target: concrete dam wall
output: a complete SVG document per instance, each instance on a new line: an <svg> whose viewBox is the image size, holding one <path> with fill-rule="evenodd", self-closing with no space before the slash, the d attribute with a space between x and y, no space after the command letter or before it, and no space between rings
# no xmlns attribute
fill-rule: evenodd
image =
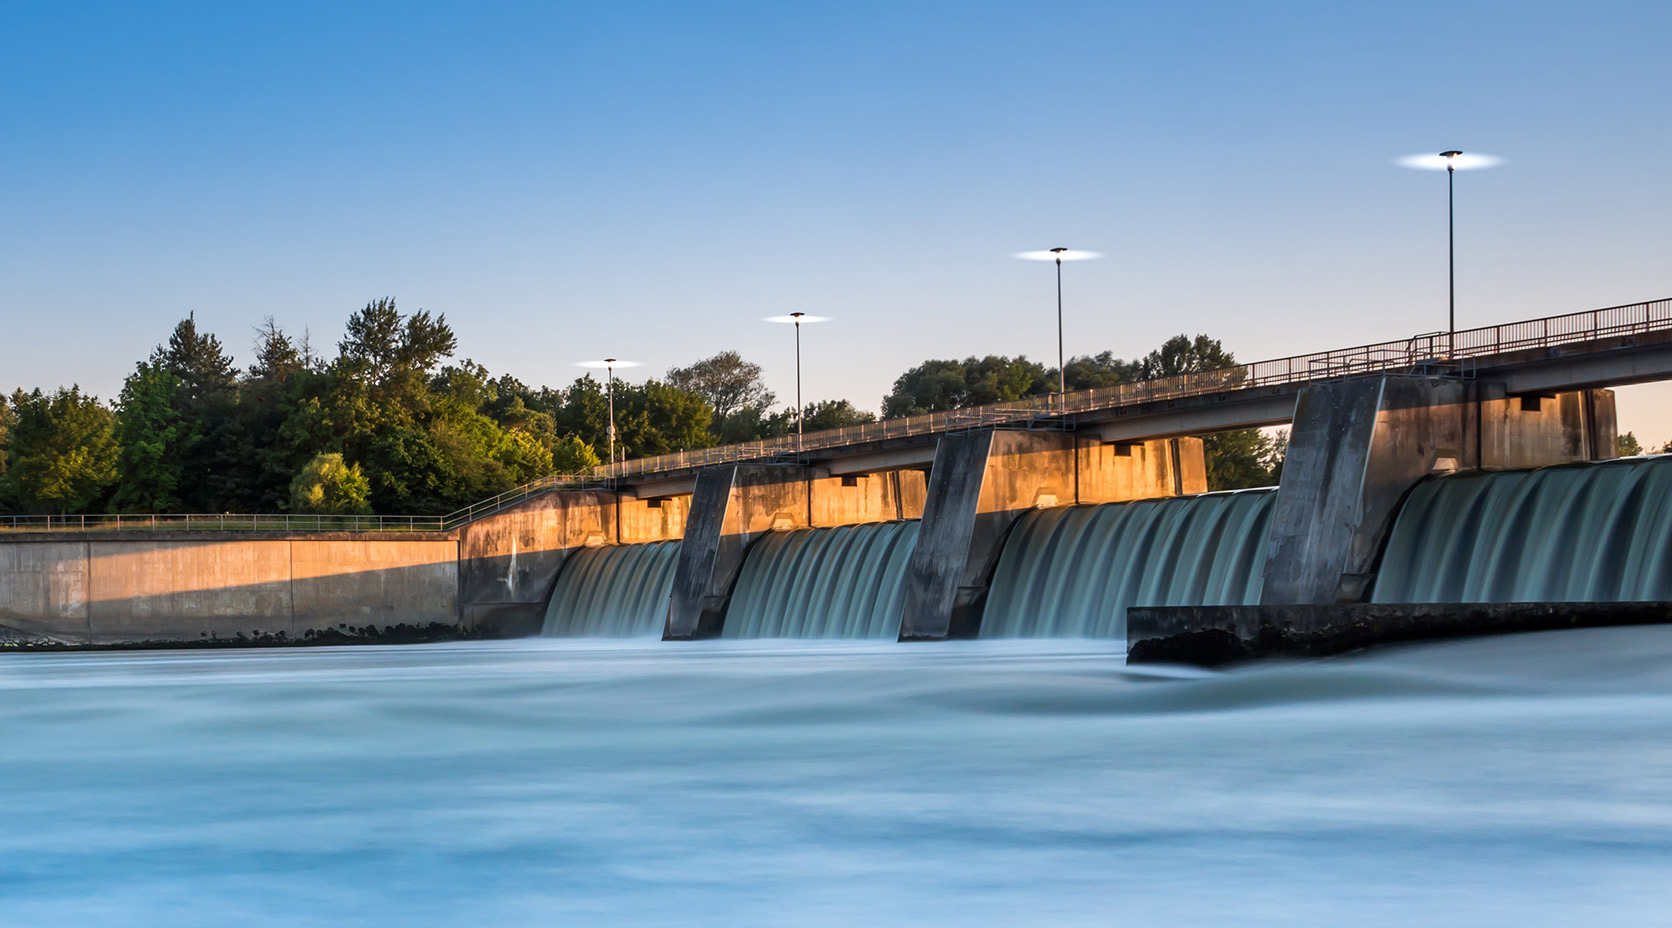
<svg viewBox="0 0 1672 928"><path fill-rule="evenodd" d="M1526 398L1453 377L1376 376L1317 383L1300 392L1281 487L1253 493L1207 496L1203 444L1197 437L1114 441L1068 431L979 429L940 435L932 456L877 454L837 472L805 462L715 465L645 486L545 492L446 533L299 535L215 533L0 534L0 627L89 644L284 635L292 639L332 628L440 623L489 638L534 635L656 635L669 639L721 637L875 637L910 639L1030 636L1121 637L1127 607L1281 607L1365 603L1401 507L1438 475L1581 463L1613 455L1613 397L1606 389ZM1407 530L1395 548L1422 547Z"/></svg>
<svg viewBox="0 0 1672 928"><path fill-rule="evenodd" d="M0 538L0 624L23 634L89 644L274 636L296 639L331 628L457 623L458 542L455 536L428 533L277 536L253 533L121 533L93 535L17 535Z"/></svg>

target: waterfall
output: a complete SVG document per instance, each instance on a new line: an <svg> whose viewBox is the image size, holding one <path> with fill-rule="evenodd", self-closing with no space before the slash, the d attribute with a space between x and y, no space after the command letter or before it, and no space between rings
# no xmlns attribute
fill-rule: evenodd
<svg viewBox="0 0 1672 928"><path fill-rule="evenodd" d="M1134 605L1216 605L1256 603L1259 597L1274 488L1185 497L1036 510L1024 516L1012 530L995 571L981 625L981 637L1065 637L1124 638L1126 607Z"/></svg>
<svg viewBox="0 0 1672 928"><path fill-rule="evenodd" d="M546 613L541 634L560 637L622 637L661 636L666 616L680 544L677 540L651 543L589 548L573 554L560 570Z"/></svg>
<svg viewBox="0 0 1672 928"><path fill-rule="evenodd" d="M1427 479L1413 489L1393 526L1373 593L1374 602L1584 602L1672 600L1672 456L1656 456L1510 472L1461 474Z"/></svg>
<svg viewBox="0 0 1672 928"><path fill-rule="evenodd" d="M733 593L721 635L726 638L898 638L902 613L906 571L920 526L915 520L771 533L755 542L748 552Z"/></svg>

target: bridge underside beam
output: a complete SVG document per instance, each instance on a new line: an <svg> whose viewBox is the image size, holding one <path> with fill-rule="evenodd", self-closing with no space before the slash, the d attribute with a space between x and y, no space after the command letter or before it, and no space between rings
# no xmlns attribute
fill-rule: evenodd
<svg viewBox="0 0 1672 928"><path fill-rule="evenodd" d="M1077 434L1094 436L1103 441L1134 441L1211 433L1220 431L1285 424L1294 417L1297 391L1286 390L1278 391L1249 391L1251 397L1232 394L1219 397L1179 401L1170 408L1157 409L1152 412L1126 415L1109 421L1098 422L1087 417L1077 429Z"/></svg>
<svg viewBox="0 0 1672 928"><path fill-rule="evenodd" d="M1587 388L1628 385L1672 379L1672 346L1659 344L1576 356L1554 355L1546 360L1525 362L1512 368L1484 369L1477 374L1478 379L1502 384L1509 394L1549 394Z"/></svg>

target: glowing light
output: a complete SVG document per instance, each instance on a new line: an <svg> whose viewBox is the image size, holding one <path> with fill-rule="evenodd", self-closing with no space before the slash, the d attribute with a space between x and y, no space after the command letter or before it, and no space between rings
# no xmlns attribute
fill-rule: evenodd
<svg viewBox="0 0 1672 928"><path fill-rule="evenodd" d="M1063 249L1059 252L1050 250L1019 252L1012 255L1013 257L1026 260L1047 261L1055 261L1059 259L1066 261L1094 259L1102 257L1101 253L1079 250Z"/></svg>
<svg viewBox="0 0 1672 928"><path fill-rule="evenodd" d="M1494 167L1504 163L1504 159L1493 155L1470 152L1464 152L1447 159L1439 154L1423 154L1411 155L1396 159L1395 163L1403 167L1422 170L1444 171L1450 166L1456 170L1474 170Z"/></svg>
<svg viewBox="0 0 1672 928"><path fill-rule="evenodd" d="M577 362L575 366L594 369L604 369L613 368L618 369L639 367L643 366L642 362L621 360L595 360L591 361Z"/></svg>
<svg viewBox="0 0 1672 928"><path fill-rule="evenodd" d="M793 315L787 315L764 317L762 321L784 324L794 324L798 322L806 324L831 321L831 317L803 314L798 317Z"/></svg>

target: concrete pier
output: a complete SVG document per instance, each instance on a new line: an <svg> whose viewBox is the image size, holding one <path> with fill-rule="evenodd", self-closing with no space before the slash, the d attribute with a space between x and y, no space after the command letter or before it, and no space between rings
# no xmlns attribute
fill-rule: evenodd
<svg viewBox="0 0 1672 928"><path fill-rule="evenodd" d="M1363 600L1388 530L1407 492L1428 473L1470 468L1509 469L1609 458L1616 454L1612 391L1595 389L1543 397L1506 396L1501 388L1455 378L1378 376L1313 384L1299 393L1280 487L1274 507L1261 602L1268 605L1356 603Z"/></svg>
<svg viewBox="0 0 1672 928"><path fill-rule="evenodd" d="M940 441L931 475L921 531L911 562L901 633L902 640L974 636L977 632L990 578L1012 524L1028 510L1080 503L1097 503L1205 492L1206 484L1202 441L1185 438L1126 443L1105 443L1063 432L1027 431L977 431L945 435Z"/></svg>
<svg viewBox="0 0 1672 928"><path fill-rule="evenodd" d="M922 514L926 484L921 470L906 470L860 475L831 476L827 471L793 464L720 466L699 472L690 501L690 514L675 571L665 633L668 639L712 638L720 633L728 600L749 545L763 533L915 518Z"/></svg>

